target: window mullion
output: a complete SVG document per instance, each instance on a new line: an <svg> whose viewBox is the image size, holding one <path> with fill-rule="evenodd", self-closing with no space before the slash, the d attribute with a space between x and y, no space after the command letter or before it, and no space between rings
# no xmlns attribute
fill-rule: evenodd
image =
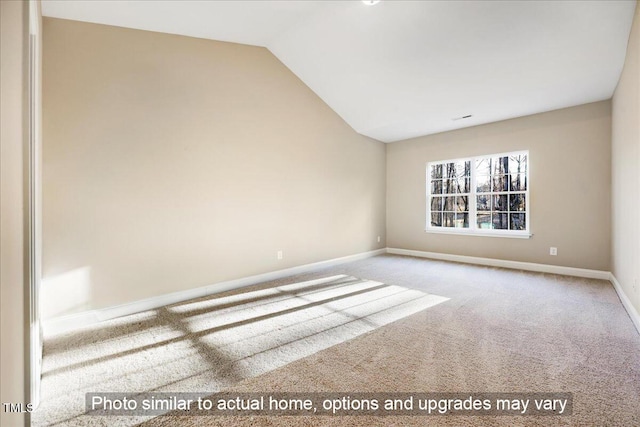
<svg viewBox="0 0 640 427"><path fill-rule="evenodd" d="M427 211L426 226L427 228L431 226L431 189L432 185L431 168L427 164L426 177L426 182L427 186L426 191L426 205Z"/></svg>
<svg viewBox="0 0 640 427"><path fill-rule="evenodd" d="M471 158L471 179L470 198L472 199L470 203L470 209L469 216L470 214L469 223L469 229L475 231L477 230L477 222L476 218L477 214L477 208L476 204L477 200L476 191L476 157Z"/></svg>

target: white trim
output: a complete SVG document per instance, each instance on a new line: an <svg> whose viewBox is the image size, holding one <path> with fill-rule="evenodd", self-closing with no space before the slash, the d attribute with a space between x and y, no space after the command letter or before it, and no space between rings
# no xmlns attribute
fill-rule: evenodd
<svg viewBox="0 0 640 427"><path fill-rule="evenodd" d="M29 0L29 34L37 36L40 34L40 20L39 18L41 14L40 8L41 6L41 1Z"/></svg>
<svg viewBox="0 0 640 427"><path fill-rule="evenodd" d="M510 231L502 232L505 230L483 231L476 231L471 229L448 227L436 227L428 226L425 230L426 233L457 235L469 236L488 237L514 238L527 239L531 238L534 235L528 232Z"/></svg>
<svg viewBox="0 0 640 427"><path fill-rule="evenodd" d="M610 273L607 271L594 270L543 264L477 257L439 253L400 249L396 248L387 248L387 253L449 261L498 267L556 274L606 280L610 280Z"/></svg>
<svg viewBox="0 0 640 427"><path fill-rule="evenodd" d="M615 289L623 305L632 321L638 332L640 335L640 315L631 302L625 293L620 284L617 280L613 273L611 273L609 278Z"/></svg>
<svg viewBox="0 0 640 427"><path fill-rule="evenodd" d="M193 299L269 281L328 267L367 258L386 253L386 248L299 266L213 284L202 287L161 295L116 306L93 310L59 317L43 321L42 325L45 336L71 331L75 329L107 320Z"/></svg>
<svg viewBox="0 0 640 427"><path fill-rule="evenodd" d="M26 175L27 187L27 207L26 218L28 225L26 248L28 252L28 258L29 333L28 358L29 368L28 393L30 402L36 409L40 403L40 395L42 367L43 347L41 328L40 303L40 295L42 256L42 196L41 192L42 152L41 125L42 100L41 87L41 30L40 26L41 8L40 1L28 0L28 25L29 29L28 40L28 138Z"/></svg>

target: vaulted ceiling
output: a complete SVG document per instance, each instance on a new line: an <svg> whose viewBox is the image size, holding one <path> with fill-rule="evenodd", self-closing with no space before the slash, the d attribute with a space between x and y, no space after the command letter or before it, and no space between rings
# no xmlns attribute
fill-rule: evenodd
<svg viewBox="0 0 640 427"><path fill-rule="evenodd" d="M389 142L607 99L612 96L622 69L636 1L422 1L383 0L372 7L358 1L156 1L44 0L42 8L45 16L85 21L266 47L358 132L381 141Z"/></svg>

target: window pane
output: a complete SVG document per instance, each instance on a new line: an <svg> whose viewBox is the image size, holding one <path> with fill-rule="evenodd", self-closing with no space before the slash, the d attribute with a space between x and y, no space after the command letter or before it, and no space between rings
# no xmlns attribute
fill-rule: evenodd
<svg viewBox="0 0 640 427"><path fill-rule="evenodd" d="M431 168L431 178L433 179L437 179L442 178L442 164L437 164L439 165L432 165Z"/></svg>
<svg viewBox="0 0 640 427"><path fill-rule="evenodd" d="M493 210L496 211L507 211L507 195L495 195L497 196L493 196Z"/></svg>
<svg viewBox="0 0 640 427"><path fill-rule="evenodd" d="M457 198L456 196L457 211L460 212L468 212L469 210L469 200L468 196L458 196Z"/></svg>
<svg viewBox="0 0 640 427"><path fill-rule="evenodd" d="M438 227L442 225L442 213L440 212L432 212L431 215L431 225L434 226L438 226Z"/></svg>
<svg viewBox="0 0 640 427"><path fill-rule="evenodd" d="M470 161L460 161L456 163L456 176L460 177L469 176L470 176Z"/></svg>
<svg viewBox="0 0 640 427"><path fill-rule="evenodd" d="M476 160L476 174L479 175L490 175L491 171L491 159L489 158L484 158Z"/></svg>
<svg viewBox="0 0 640 427"><path fill-rule="evenodd" d="M509 173L509 158L507 157L501 157L497 158L493 158L492 161L492 174L496 175Z"/></svg>
<svg viewBox="0 0 640 427"><path fill-rule="evenodd" d="M508 229L508 217L507 219L508 214L504 213L493 213L492 217L493 229Z"/></svg>
<svg viewBox="0 0 640 427"><path fill-rule="evenodd" d="M443 216L443 222L442 226L445 227L454 227L455 223L455 213L444 213Z"/></svg>
<svg viewBox="0 0 640 427"><path fill-rule="evenodd" d="M498 175L493 177L493 191L498 192L503 191L507 191L508 189L508 176L506 175Z"/></svg>
<svg viewBox="0 0 640 427"><path fill-rule="evenodd" d="M453 179L447 179L443 181L444 187L443 189L444 193L449 194L455 194L457 190L457 180Z"/></svg>
<svg viewBox="0 0 640 427"><path fill-rule="evenodd" d="M452 197L445 197L444 206L444 211L454 211L455 209L455 197L451 196Z"/></svg>
<svg viewBox="0 0 640 427"><path fill-rule="evenodd" d="M433 212L438 211L442 211L443 203L443 198L441 197L432 197L431 200L431 211Z"/></svg>
<svg viewBox="0 0 640 427"><path fill-rule="evenodd" d="M510 195L509 196L509 202L510 210L513 211L525 211L525 194L512 194Z"/></svg>
<svg viewBox="0 0 640 427"><path fill-rule="evenodd" d="M441 194L442 192L442 190L443 184L441 180L431 181L431 194Z"/></svg>
<svg viewBox="0 0 640 427"><path fill-rule="evenodd" d="M510 229L513 230L526 230L526 215L523 213L517 213L515 214L510 214Z"/></svg>
<svg viewBox="0 0 640 427"><path fill-rule="evenodd" d="M491 190L491 184L490 177L488 176L477 176L476 181L476 187L478 192L490 192Z"/></svg>
<svg viewBox="0 0 640 427"><path fill-rule="evenodd" d="M466 178L462 177L464 178L458 178L457 185L457 192L462 193L469 193L470 191L470 178Z"/></svg>
<svg viewBox="0 0 640 427"><path fill-rule="evenodd" d="M468 228L469 226L469 214L467 213L458 213L457 212L456 217L455 227L460 228Z"/></svg>
<svg viewBox="0 0 640 427"><path fill-rule="evenodd" d="M456 173L456 164L454 163L448 163L444 164L444 166L445 170L443 171L444 173L444 178L454 178L457 176Z"/></svg>
<svg viewBox="0 0 640 427"><path fill-rule="evenodd" d="M513 174L514 173L526 173L527 169L527 155L523 154L524 155L514 155L509 157L509 172Z"/></svg>
<svg viewBox="0 0 640 427"><path fill-rule="evenodd" d="M491 205L490 200L491 202L491 196L487 195L480 195L482 196L477 196L477 210L480 211L488 211L491 209Z"/></svg>
<svg viewBox="0 0 640 427"><path fill-rule="evenodd" d="M510 175L510 187L511 191L525 191L527 188L526 175L524 174L514 174Z"/></svg>
<svg viewBox="0 0 640 427"><path fill-rule="evenodd" d="M477 214L477 225L479 229L491 229L491 215L492 214L488 213Z"/></svg>

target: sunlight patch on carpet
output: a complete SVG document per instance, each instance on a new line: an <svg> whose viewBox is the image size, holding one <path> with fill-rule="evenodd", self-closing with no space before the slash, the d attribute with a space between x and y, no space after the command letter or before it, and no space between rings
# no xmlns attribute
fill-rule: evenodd
<svg viewBox="0 0 640 427"><path fill-rule="evenodd" d="M115 391L133 393L146 391L197 392L215 392L236 382L268 372L443 302L449 299L419 291L344 275L329 277L270 288L226 294L174 305L102 323L93 328L58 337L50 352L45 349L41 406L34 416L34 425L46 425L77 416L84 411L84 393Z"/></svg>

